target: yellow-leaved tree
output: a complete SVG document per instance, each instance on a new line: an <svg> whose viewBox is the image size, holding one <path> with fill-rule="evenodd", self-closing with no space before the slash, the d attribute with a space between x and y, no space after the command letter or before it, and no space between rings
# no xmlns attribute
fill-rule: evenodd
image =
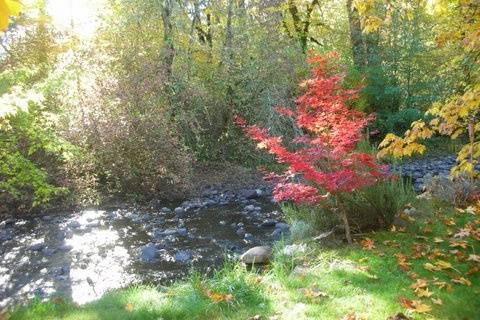
<svg viewBox="0 0 480 320"><path fill-rule="evenodd" d="M420 142L437 134L448 136L452 139L468 137L467 143L462 147L457 156L457 165L452 168L452 174L457 175L462 171L472 176L476 175L475 167L480 157L480 13L480 6L477 0L442 0L434 2L439 19L445 22L438 31L437 46L453 46L458 48L458 53L454 60L462 69L464 76L462 89L442 103L434 103L425 114L432 120L426 121L420 120L412 123L411 129L404 133L404 137L399 137L393 134L387 134L385 138L380 145L379 157L390 155L398 158L412 155L416 153L422 154L427 148Z"/></svg>
<svg viewBox="0 0 480 320"><path fill-rule="evenodd" d="M21 5L20 1L14 0L0 0L0 32L5 31L7 28L9 24L9 18L12 16L18 16L20 13L21 7Z"/></svg>

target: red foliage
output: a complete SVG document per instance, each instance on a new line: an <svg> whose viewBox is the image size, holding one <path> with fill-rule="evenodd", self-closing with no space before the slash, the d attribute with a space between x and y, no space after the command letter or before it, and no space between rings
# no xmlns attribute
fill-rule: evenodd
<svg viewBox="0 0 480 320"><path fill-rule="evenodd" d="M278 201L290 200L296 203L315 203L324 198L319 192L327 192L333 194L344 192L350 192L363 187L375 184L380 180L386 178L385 170L375 162L374 157L368 154L355 152L355 148L362 136L362 131L374 118L359 111L350 109L347 103L357 97L358 90L347 90L341 87L344 76L336 72L336 66L331 64L337 54L323 56L318 55L310 57L309 62L313 65L312 78L304 81L305 93L296 100L296 109L292 110L282 107L277 108L277 112L285 116L291 117L305 134L291 142L299 146L293 151L289 151L282 143L282 138L269 136L268 130L254 125L248 125L242 117L235 117L235 123L242 128L246 135L257 142L257 147L275 156L277 161L288 166L287 170L281 175L269 175L276 178L278 182L274 191L274 198Z"/></svg>

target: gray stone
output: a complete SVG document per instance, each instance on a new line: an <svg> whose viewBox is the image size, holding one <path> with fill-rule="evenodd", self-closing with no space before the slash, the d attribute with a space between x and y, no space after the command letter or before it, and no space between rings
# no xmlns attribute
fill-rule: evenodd
<svg viewBox="0 0 480 320"><path fill-rule="evenodd" d="M183 217L185 215L185 211L182 207L178 207L174 209L174 211L175 215L179 217Z"/></svg>
<svg viewBox="0 0 480 320"><path fill-rule="evenodd" d="M246 233L246 230L242 228L238 228L240 229L236 230L236 234L240 237L244 237Z"/></svg>
<svg viewBox="0 0 480 320"><path fill-rule="evenodd" d="M68 252L66 251L70 251L74 248L70 245L62 245L58 247L58 250Z"/></svg>
<svg viewBox="0 0 480 320"><path fill-rule="evenodd" d="M250 233L245 233L244 238L245 240L249 242L253 242L254 240L254 236Z"/></svg>
<svg viewBox="0 0 480 320"><path fill-rule="evenodd" d="M179 228L177 231L180 236L185 237L188 235L188 232L186 228Z"/></svg>
<svg viewBox="0 0 480 320"><path fill-rule="evenodd" d="M160 211L164 213L170 213L173 211L171 209L167 207L163 207Z"/></svg>
<svg viewBox="0 0 480 320"><path fill-rule="evenodd" d="M272 254L272 250L270 247L266 246L258 246L252 248L248 250L240 256L239 260L244 263L247 264L260 264L267 263L270 261Z"/></svg>
<svg viewBox="0 0 480 320"><path fill-rule="evenodd" d="M191 260L192 259L192 255L189 251L183 250L181 250L176 253L174 257L175 261L178 262L185 263Z"/></svg>
<svg viewBox="0 0 480 320"><path fill-rule="evenodd" d="M68 222L68 227L72 228L70 229L75 229L80 227L81 226L80 222L79 222L75 220L73 222L72 220L69 224Z"/></svg>
<svg viewBox="0 0 480 320"><path fill-rule="evenodd" d="M32 251L41 251L45 248L45 244L43 243L36 243L38 244L34 244L29 247L29 250Z"/></svg>
<svg viewBox="0 0 480 320"><path fill-rule="evenodd" d="M175 229L171 228L173 229L167 229L163 231L163 235L166 236L174 235L178 233L178 231L179 230Z"/></svg>
<svg viewBox="0 0 480 320"><path fill-rule="evenodd" d="M254 199L259 198L260 194L256 191L258 190L245 190L243 193L243 194L245 198L251 200L249 199ZM261 191L260 192L261 194Z"/></svg>
<svg viewBox="0 0 480 320"><path fill-rule="evenodd" d="M267 219L263 221L260 225L262 227L268 228L269 227L274 227L276 225L277 221L274 219Z"/></svg>
<svg viewBox="0 0 480 320"><path fill-rule="evenodd" d="M289 229L289 225L285 223L281 222L277 222L275 225L276 230L277 229L281 229L283 231L288 231Z"/></svg>
<svg viewBox="0 0 480 320"><path fill-rule="evenodd" d="M140 248L139 259L144 262L151 262L155 260L158 254L157 249L153 243L147 243L149 244L145 245Z"/></svg>
<svg viewBox="0 0 480 320"><path fill-rule="evenodd" d="M248 212L255 211L255 206L253 205L248 205L246 206L245 206L244 210Z"/></svg>

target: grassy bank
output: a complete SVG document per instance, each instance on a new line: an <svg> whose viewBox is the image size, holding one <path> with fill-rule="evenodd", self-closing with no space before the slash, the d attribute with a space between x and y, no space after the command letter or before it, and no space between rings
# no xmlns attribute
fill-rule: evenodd
<svg viewBox="0 0 480 320"><path fill-rule="evenodd" d="M110 293L97 301L83 306L76 306L61 299L52 300L46 303L34 303L7 316L10 320L19 319L206 319L378 319L384 320L399 313L415 319L479 319L480 301L479 257L480 243L480 207L460 210L442 205L420 209L420 218L408 220L407 228L362 235L356 238L356 243L350 247L328 248L313 242L308 243L306 251L287 257L278 248L274 263L264 270L248 271L242 266L230 263L209 279L195 273L187 280L166 288L136 287Z"/></svg>

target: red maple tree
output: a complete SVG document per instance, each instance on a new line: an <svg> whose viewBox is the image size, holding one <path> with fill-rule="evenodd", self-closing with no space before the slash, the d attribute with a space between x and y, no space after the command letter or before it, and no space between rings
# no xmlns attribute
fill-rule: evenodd
<svg viewBox="0 0 480 320"><path fill-rule="evenodd" d="M235 119L236 124L241 127L246 135L257 142L257 148L262 149L275 156L277 162L287 165L287 169L281 174L270 173L268 177L277 179L273 194L276 201L292 201L296 203L316 203L329 199L334 211L339 213L345 225L347 241L351 243L350 229L346 213L338 200L340 194L352 192L363 187L370 186L387 177L385 168L377 164L373 155L354 151L362 137L364 128L375 118L349 107L348 103L358 97L358 90L347 90L342 87L344 76L334 62L338 57L336 53L324 55L311 55L308 60L312 67L312 77L302 83L305 93L296 100L296 108L293 110L282 107L277 107L277 112L293 119L304 134L290 142L295 146L294 151L290 151L283 145L281 137L270 136L268 130L255 125L248 125L244 119L238 116Z"/></svg>

